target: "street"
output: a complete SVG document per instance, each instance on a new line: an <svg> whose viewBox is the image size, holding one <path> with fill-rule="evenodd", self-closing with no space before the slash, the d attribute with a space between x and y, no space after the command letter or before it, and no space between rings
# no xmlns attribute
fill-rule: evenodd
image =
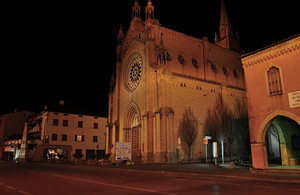
<svg viewBox="0 0 300 195"><path fill-rule="evenodd" d="M256 178L243 177L239 175L248 174L236 171L231 177L229 169L207 169L201 168L201 172L173 172L169 171L167 165L160 166L165 167L167 171L162 171L149 169L143 170L132 167L121 168L117 166L108 167L66 164L50 164L26 163L22 164L0 161L0 194L23 194L27 195L50 194L142 194L274 194L300 194L300 184L286 181L264 180Z"/></svg>

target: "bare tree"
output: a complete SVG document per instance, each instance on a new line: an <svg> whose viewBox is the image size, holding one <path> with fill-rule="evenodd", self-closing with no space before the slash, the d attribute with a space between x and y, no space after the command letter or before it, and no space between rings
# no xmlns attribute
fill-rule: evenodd
<svg viewBox="0 0 300 195"><path fill-rule="evenodd" d="M198 122L196 118L192 112L190 108L187 108L183 114L181 122L180 121L178 132L180 137L183 144L183 148L184 150L187 154L188 158L188 162L190 163L191 157L191 153L192 147L197 137L198 133Z"/></svg>
<svg viewBox="0 0 300 195"><path fill-rule="evenodd" d="M234 123L235 134L240 143L239 142L240 147L240 151L239 152L245 155L249 156L251 152L250 138L249 131L249 126L248 113L246 101L241 100L237 98L235 102L234 109L235 120Z"/></svg>
<svg viewBox="0 0 300 195"><path fill-rule="evenodd" d="M233 137L234 132L233 123L234 119L232 111L224 101L222 95L223 94L219 94L216 99L215 103L212 109L208 109L206 118L204 122L204 134L212 136L212 139L216 141L218 140L221 144L222 148L222 161L224 164L224 143L228 142L230 156L231 154L231 146L234 140Z"/></svg>

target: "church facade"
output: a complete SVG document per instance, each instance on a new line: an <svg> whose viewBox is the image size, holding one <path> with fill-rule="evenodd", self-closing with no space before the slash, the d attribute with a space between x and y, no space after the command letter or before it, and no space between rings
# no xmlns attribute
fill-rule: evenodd
<svg viewBox="0 0 300 195"><path fill-rule="evenodd" d="M117 39L117 56L116 69L110 84L108 121L106 141L106 152L115 155L115 147L117 142L130 142L133 161L152 162L176 162L184 157L184 152L180 152L178 132L179 123L186 108L190 108L199 121L198 137L194 146L192 155L195 159L205 155L203 140L204 134L202 129L203 121L206 117L207 109L212 107L218 94L221 93L226 103L232 108L236 98L246 101L246 95L244 77L240 55L239 41L237 34L233 32L223 1L221 7L219 34L215 34L215 43L210 43L206 37L200 39L163 27L154 16L154 7L149 0L145 10L145 20L141 20L141 8L137 0L132 7L132 20L125 36L121 27Z"/></svg>

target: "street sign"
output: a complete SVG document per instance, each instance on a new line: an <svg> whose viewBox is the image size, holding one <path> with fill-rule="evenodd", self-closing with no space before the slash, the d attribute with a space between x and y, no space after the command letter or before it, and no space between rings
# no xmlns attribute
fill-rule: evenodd
<svg viewBox="0 0 300 195"><path fill-rule="evenodd" d="M181 149L181 138L178 138L178 149Z"/></svg>
<svg viewBox="0 0 300 195"><path fill-rule="evenodd" d="M207 145L208 143L208 138L203 138L203 144Z"/></svg>

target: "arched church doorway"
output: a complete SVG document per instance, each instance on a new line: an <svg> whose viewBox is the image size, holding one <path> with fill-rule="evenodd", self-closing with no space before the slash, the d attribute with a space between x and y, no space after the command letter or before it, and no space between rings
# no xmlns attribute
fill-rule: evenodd
<svg viewBox="0 0 300 195"><path fill-rule="evenodd" d="M292 119L285 116L279 115L272 119L268 125L265 134L265 142L267 154L268 167L276 166L280 165L285 166L289 166L300 165L300 125Z"/></svg>
<svg viewBox="0 0 300 195"><path fill-rule="evenodd" d="M127 111L127 118L126 116L123 132L124 130L124 142L130 142L131 144L132 161L136 162L140 162L141 160L141 128L140 113L138 108L137 105L132 103L128 108Z"/></svg>

